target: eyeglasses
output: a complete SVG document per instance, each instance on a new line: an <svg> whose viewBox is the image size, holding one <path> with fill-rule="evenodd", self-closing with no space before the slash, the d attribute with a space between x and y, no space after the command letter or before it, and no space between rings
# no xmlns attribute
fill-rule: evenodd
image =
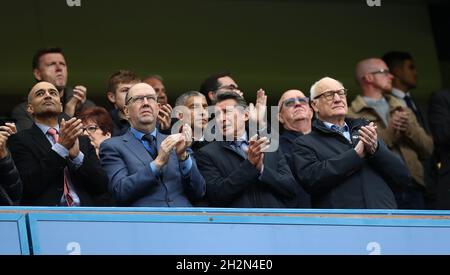
<svg viewBox="0 0 450 275"><path fill-rule="evenodd" d="M309 98L307 97L297 97L293 98L289 98L282 102L285 107L294 107L297 102L301 104L302 105L308 105L309 103Z"/></svg>
<svg viewBox="0 0 450 275"><path fill-rule="evenodd" d="M313 98L315 99L319 99L317 98L324 97L327 101L331 101L334 97L336 93L340 98L345 98L345 97L347 93L347 89L344 88L336 91L328 91L321 94Z"/></svg>
<svg viewBox="0 0 450 275"><path fill-rule="evenodd" d="M91 133L95 133L96 130L100 128L96 125L91 125L86 127L85 128L84 126L83 131L88 131L86 132L93 134Z"/></svg>
<svg viewBox="0 0 450 275"><path fill-rule="evenodd" d="M131 100L132 103L136 103L141 104L144 102L144 99L148 99L146 100L149 101L153 100L155 102L157 101L157 97L154 95L142 95L144 96L139 96L131 97L127 100L126 105L128 105Z"/></svg>
<svg viewBox="0 0 450 275"><path fill-rule="evenodd" d="M379 69L379 70L372 72L368 73L371 74L382 74L386 75L390 74L390 73L389 69Z"/></svg>

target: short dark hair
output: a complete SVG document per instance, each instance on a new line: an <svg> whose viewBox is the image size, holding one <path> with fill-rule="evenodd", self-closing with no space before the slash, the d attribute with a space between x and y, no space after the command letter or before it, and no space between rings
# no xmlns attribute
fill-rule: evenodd
<svg viewBox="0 0 450 275"><path fill-rule="evenodd" d="M126 84L137 83L141 82L141 79L134 72L127 70L119 70L111 75L108 81L108 85L107 90L109 92L115 92L119 84Z"/></svg>
<svg viewBox="0 0 450 275"><path fill-rule="evenodd" d="M396 51L392 51L383 55L382 59L386 64L390 70L392 72L394 68L395 68L402 65L406 60L413 60L413 59L410 53L406 52Z"/></svg>
<svg viewBox="0 0 450 275"><path fill-rule="evenodd" d="M108 133L112 134L113 130L113 123L110 115L106 109L102 107L94 106L95 107L91 107L83 108L80 113L77 117L82 120L83 123L88 122L86 121L90 120L94 121L105 134Z"/></svg>
<svg viewBox="0 0 450 275"><path fill-rule="evenodd" d="M220 87L220 83L218 81L219 78L226 77L231 77L231 73L229 72L219 72L221 73L216 73L211 75L204 80L200 87L199 92L203 94L206 98L208 102L208 104L212 104L211 103L208 96L209 91L215 91Z"/></svg>
<svg viewBox="0 0 450 275"><path fill-rule="evenodd" d="M218 94L216 100L216 104L221 102L225 100L232 99L236 101L238 106L240 106L244 108L244 109L248 107L248 105L246 101L243 97L238 94L234 92L230 91L231 92L226 92Z"/></svg>
<svg viewBox="0 0 450 275"><path fill-rule="evenodd" d="M37 69L39 66L39 61L41 57L42 56L46 54L53 53L58 53L64 56L62 48L58 47L50 47L48 48L39 49L34 55L32 61L32 70Z"/></svg>

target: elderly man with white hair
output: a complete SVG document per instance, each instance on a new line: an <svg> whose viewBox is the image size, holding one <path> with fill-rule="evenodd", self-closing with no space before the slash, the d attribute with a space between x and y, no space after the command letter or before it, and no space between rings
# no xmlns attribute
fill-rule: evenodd
<svg viewBox="0 0 450 275"><path fill-rule="evenodd" d="M315 112L317 119L313 122L311 133L297 138L294 145L293 152L295 159L295 169L293 173L311 195L312 206L316 208L334 208L347 209L351 208L376 209L393 209L397 208L392 189L407 183L410 179L408 171L399 157L390 152L377 135L376 126L364 119L346 119L347 109L346 90L341 82L325 76L310 87L311 106Z"/></svg>

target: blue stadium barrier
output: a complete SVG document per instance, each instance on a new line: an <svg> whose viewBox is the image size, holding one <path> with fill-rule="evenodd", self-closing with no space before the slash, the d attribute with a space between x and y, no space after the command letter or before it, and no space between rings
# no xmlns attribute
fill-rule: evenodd
<svg viewBox="0 0 450 275"><path fill-rule="evenodd" d="M19 212L28 214L29 232L33 254L146 254L169 255L291 255L314 254L450 254L450 211L365 210L281 209L232 209L210 208L13 208Z"/></svg>
<svg viewBox="0 0 450 275"><path fill-rule="evenodd" d="M18 213L0 213L0 255L30 255L30 250L28 244L27 230L26 226L25 215Z"/></svg>

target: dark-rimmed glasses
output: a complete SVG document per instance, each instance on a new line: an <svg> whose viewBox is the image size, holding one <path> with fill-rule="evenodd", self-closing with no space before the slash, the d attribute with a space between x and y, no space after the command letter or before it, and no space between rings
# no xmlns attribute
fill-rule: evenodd
<svg viewBox="0 0 450 275"><path fill-rule="evenodd" d="M155 102L157 102L157 98L156 95L144 95L140 96L131 97L127 100L126 105L128 105L131 101L131 103L135 103L142 104L144 102L144 98L145 100L146 98L149 103L152 99Z"/></svg>
<svg viewBox="0 0 450 275"><path fill-rule="evenodd" d="M345 98L345 97L347 93L347 89L344 88L339 90L333 91L328 91L321 94L313 98L316 99L317 99L321 97L325 98L328 101L332 100L336 94L341 98Z"/></svg>

